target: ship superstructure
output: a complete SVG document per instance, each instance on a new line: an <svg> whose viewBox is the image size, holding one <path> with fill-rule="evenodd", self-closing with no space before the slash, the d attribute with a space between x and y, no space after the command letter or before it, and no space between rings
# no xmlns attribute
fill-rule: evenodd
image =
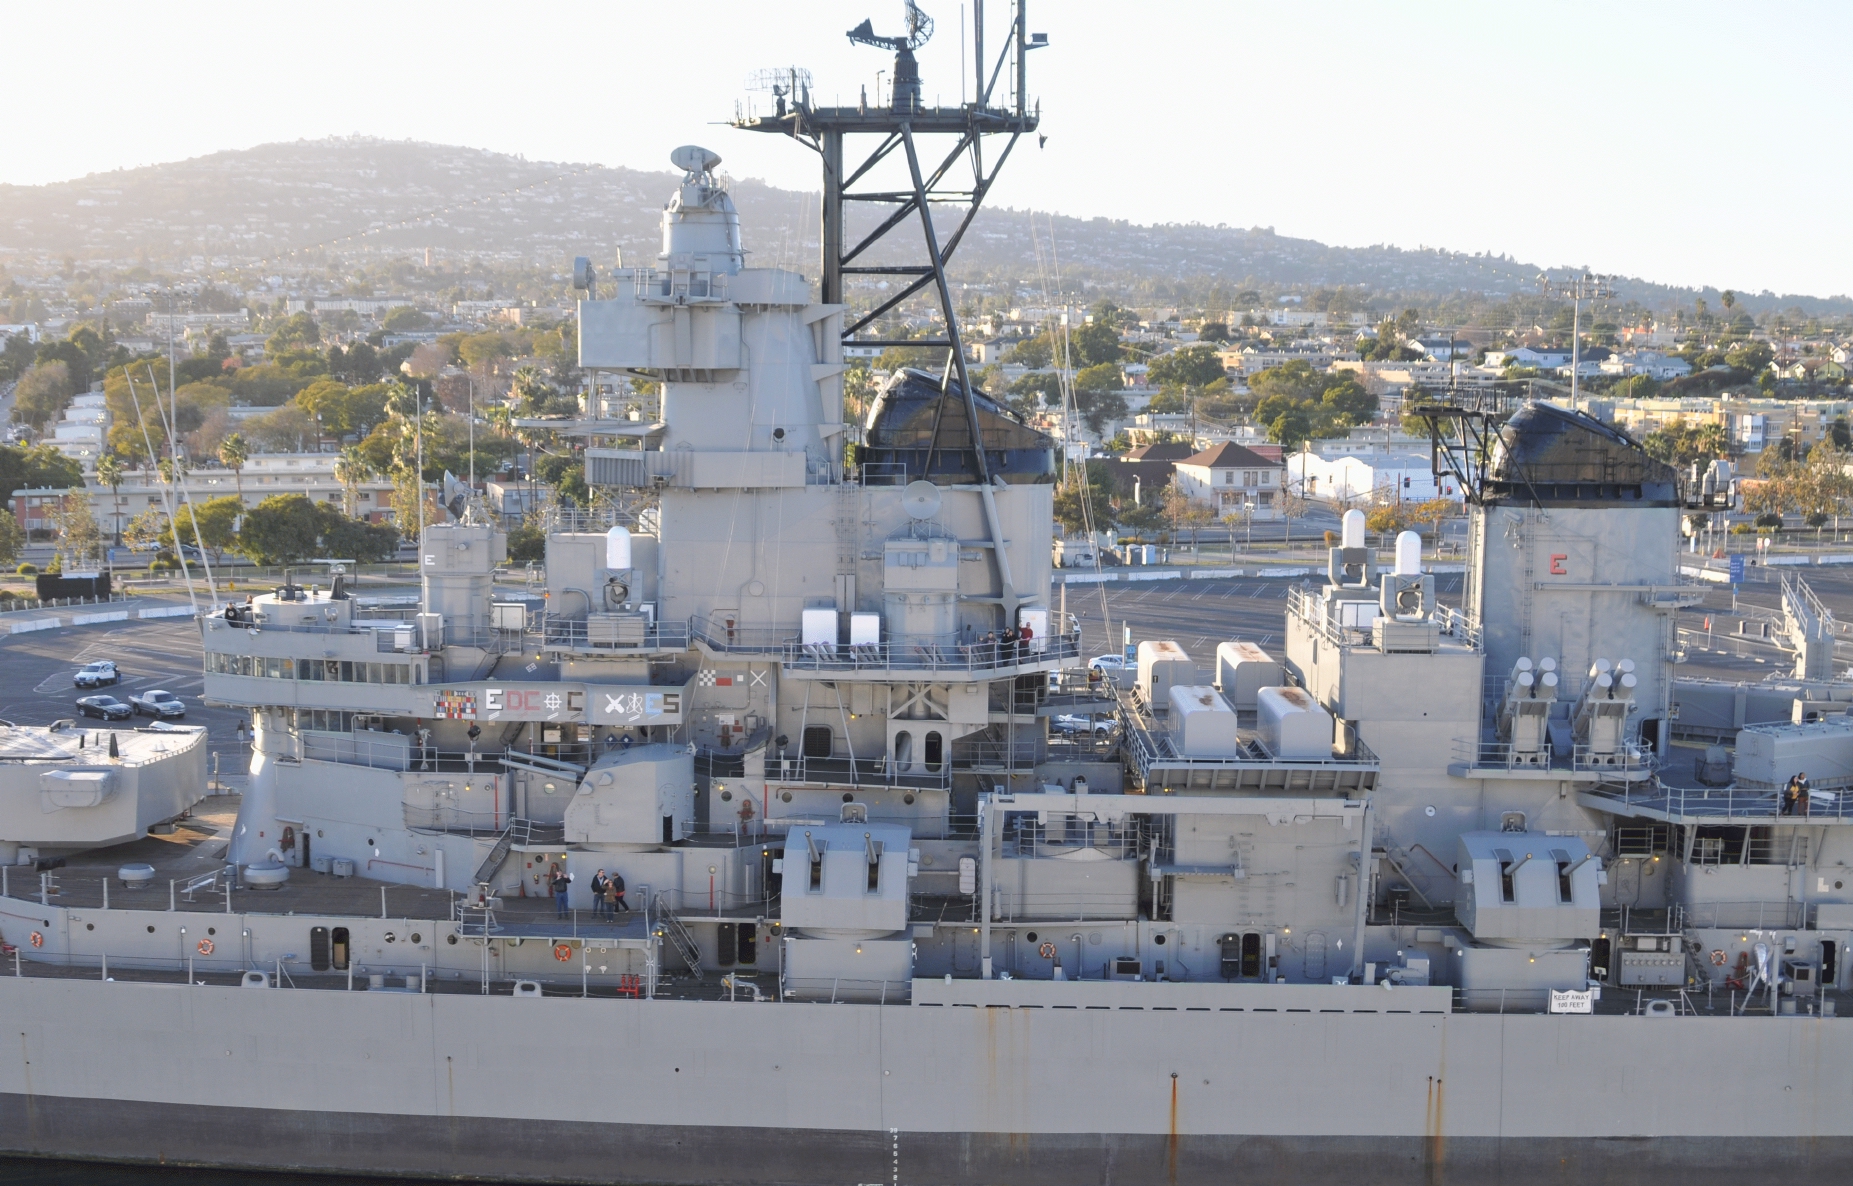
<svg viewBox="0 0 1853 1186"><path fill-rule="evenodd" d="M970 382L932 221L910 285L942 294L944 364L896 369L860 416L845 409L843 344L876 322L842 300L860 248L844 246L842 136L873 133L911 166L892 225L930 205L912 136L1033 132L1020 64L1032 41L1017 4L1015 107L924 108L913 55L930 24L886 40L914 73L882 104L818 110L792 70L777 113L740 124L817 140L840 209L826 201L823 282L750 261L714 151L682 147L656 261L603 273L580 260L579 357L595 391L620 372L658 384L637 420L588 420L587 481L626 510L607 524L548 536L544 596L496 583L505 537L469 507L422 534L416 607L362 603L340 574L325 588L287 583L202 619L207 698L250 711L255 755L214 907L127 910L9 899L1 929L35 961L104 970L95 983L0 977L23 1056L0 1067L6 1148L60 1154L548 1180L694 1181L1219 1181L1293 1161L1309 1180L1635 1181L1667 1167L1684 1178L1747 1158L1797 1181L1838 1181L1853 1162L1853 1033L1831 1015L1848 978L1853 748L1826 609L1797 584L1788 612L1803 652L1793 684L1738 688L1677 679L1674 616L1697 596L1674 565L1679 516L1715 506L1713 492L1590 416L1533 403L1506 417L1435 406L1422 414L1466 433L1436 450L1469 498L1467 596L1451 608L1411 533L1381 562L1352 511L1322 574L1288 596L1282 646L1229 637L1206 655L1164 638L1140 642L1122 673L1089 669L1051 568L1055 444ZM1690 766L1672 743L1701 733L1736 745ZM601 910L593 889L616 874L629 913ZM1055 716L1112 720L1107 731L1051 732ZM1811 795L1781 792L1803 763L1817 775ZM108 967L138 967L146 983L108 982Z"/></svg>

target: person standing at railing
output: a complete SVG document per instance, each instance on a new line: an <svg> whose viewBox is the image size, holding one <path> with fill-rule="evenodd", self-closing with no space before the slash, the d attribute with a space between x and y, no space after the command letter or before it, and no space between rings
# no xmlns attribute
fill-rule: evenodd
<svg viewBox="0 0 1853 1186"><path fill-rule="evenodd" d="M1778 813L1784 815L1807 815L1810 788L1805 772L1798 772L1789 781L1784 788Z"/></svg>
<svg viewBox="0 0 1853 1186"><path fill-rule="evenodd" d="M550 870L550 887L556 904L556 918L565 920L569 915L569 895L572 876L555 863Z"/></svg>
<svg viewBox="0 0 1853 1186"><path fill-rule="evenodd" d="M593 898L595 917L603 917L607 912L606 893L609 886L609 879L604 869L600 868L594 875L590 883L590 887Z"/></svg>

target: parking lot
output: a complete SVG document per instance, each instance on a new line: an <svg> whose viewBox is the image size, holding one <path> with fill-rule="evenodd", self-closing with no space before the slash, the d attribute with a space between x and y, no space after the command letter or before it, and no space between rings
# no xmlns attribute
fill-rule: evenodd
<svg viewBox="0 0 1853 1186"><path fill-rule="evenodd" d="M116 662L122 681L94 690L124 700L156 688L171 691L185 701L188 712L181 723L207 726L209 751L222 774L244 773L249 747L238 739L238 726L245 716L236 710L206 707L199 699L203 684L199 626L189 618L108 623L0 637L0 719L22 726L48 725L57 720L79 717L75 699L95 693L73 686L72 677L81 666L104 658ZM103 722L87 718L85 727L128 729L152 720L144 715L125 721Z"/></svg>

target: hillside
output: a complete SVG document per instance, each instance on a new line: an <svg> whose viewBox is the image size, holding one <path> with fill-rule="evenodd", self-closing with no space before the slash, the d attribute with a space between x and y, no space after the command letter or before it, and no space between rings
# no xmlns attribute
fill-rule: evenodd
<svg viewBox="0 0 1853 1186"><path fill-rule="evenodd" d="M671 173L540 161L454 146L348 138L267 145L37 187L0 186L0 260L13 270L70 256L88 261L283 275L343 259L423 253L558 271L576 254L609 263L621 248L631 260L655 255L658 212L675 179ZM1348 286L1374 298L1497 297L1531 291L1538 266L1510 259L1378 246L1351 249L1277 235L1269 228L1145 224L1054 216L1052 222L1064 280L1069 289L1094 288L1182 300L1254 289L1267 295ZM963 277L1033 292L1042 287L1032 220L1047 255L1050 215L997 208L982 214L956 260ZM743 179L733 185L754 260L814 272L816 197ZM1618 284L1618 297L1661 309L1717 295L1631 279ZM1750 311L1790 304L1825 316L1853 311L1853 301L1743 294Z"/></svg>

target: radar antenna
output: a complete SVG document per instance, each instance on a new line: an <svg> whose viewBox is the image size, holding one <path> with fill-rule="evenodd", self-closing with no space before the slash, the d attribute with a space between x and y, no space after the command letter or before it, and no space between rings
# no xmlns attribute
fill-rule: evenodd
<svg viewBox="0 0 1853 1186"><path fill-rule="evenodd" d="M882 36L875 33L869 18L846 34L852 43L888 49L895 53L891 106L897 111L913 111L919 108L921 100L921 86L917 63L912 52L923 46L932 36L934 26L932 19L919 9L913 0L905 0L905 19L907 31L903 36Z"/></svg>

